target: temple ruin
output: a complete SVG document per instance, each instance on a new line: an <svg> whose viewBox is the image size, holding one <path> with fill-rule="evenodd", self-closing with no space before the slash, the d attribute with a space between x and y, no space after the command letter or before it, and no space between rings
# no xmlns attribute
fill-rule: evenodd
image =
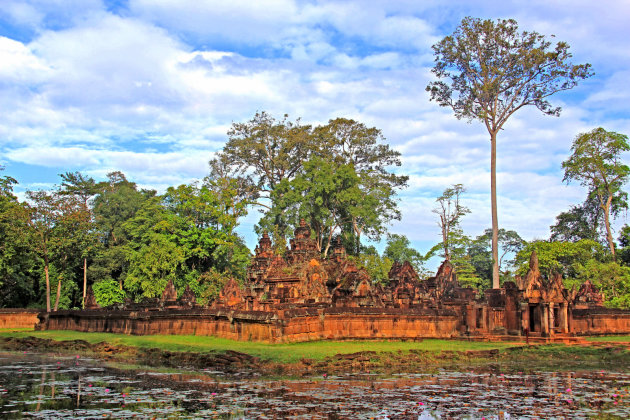
<svg viewBox="0 0 630 420"><path fill-rule="evenodd" d="M552 274L545 278L540 272L536 253L531 255L529 273L513 282L506 282L501 289L489 289L481 296L473 289L460 287L453 265L448 261L443 262L434 277L421 280L409 262L394 262L385 284L374 283L365 269L357 267L347 256L341 242L334 242L329 256L323 259L307 225L303 220L296 230L288 248L282 255L274 251L271 240L266 233L262 235L243 284L233 279L226 284L216 299L203 307L197 304L193 293L188 287L178 299L174 284L170 281L161 298L138 303L128 302L123 308L107 309L96 308L93 297L88 296L89 304L84 311L62 311L41 315L40 329L69 329L137 334L182 334L213 335L242 340L285 342L324 339L418 339L428 337L456 338L461 337L496 338L500 336L522 336L557 338L579 335L630 333L630 311L608 309L603 306L603 297L589 281L578 290L567 290L563 285L561 276Z"/></svg>

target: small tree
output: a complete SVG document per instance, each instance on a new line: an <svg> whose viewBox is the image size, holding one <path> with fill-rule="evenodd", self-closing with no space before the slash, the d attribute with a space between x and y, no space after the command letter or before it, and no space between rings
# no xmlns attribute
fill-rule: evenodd
<svg viewBox="0 0 630 420"><path fill-rule="evenodd" d="M500 19L496 21L465 17L452 35L446 37L433 46L435 57L435 65L432 71L438 79L446 79L449 83L443 81L431 82L426 89L439 105L451 107L458 119L478 120L484 123L490 135L491 149L491 196L492 220L493 288L499 288L498 245L498 225L496 191L496 145L498 133L513 114L524 106L533 105L547 115L559 116L561 109L550 105L548 97L558 92L576 87L578 81L592 75L589 64L575 65L570 64L569 44L559 41L555 47L540 34L526 31L519 33L517 21Z"/></svg>
<svg viewBox="0 0 630 420"><path fill-rule="evenodd" d="M460 195L466 191L462 184L456 184L451 188L445 189L442 195L435 200L439 203L437 208L431 210L439 216L439 220L438 225L440 226L442 235L442 246L445 259L451 260L450 243L453 239L453 235L459 233L457 230L461 217L471 212L468 208L460 204Z"/></svg>
<svg viewBox="0 0 630 420"><path fill-rule="evenodd" d="M616 259L614 242L611 231L610 222L611 207L614 200L617 207L627 208L627 194L620 189L627 180L630 173L630 168L621 162L621 153L630 150L627 135L607 131L600 127L589 132L578 135L574 141L571 149L573 153L562 165L565 171L564 181L568 182L576 180L590 189L591 195L596 197L603 212L607 241L614 261Z"/></svg>
<svg viewBox="0 0 630 420"><path fill-rule="evenodd" d="M51 242L56 221L59 217L59 210L55 195L42 190L38 191L27 191L27 196L32 203L30 225L34 235L34 250L43 259L46 285L46 295L45 299L47 312L51 312L51 305L50 294L51 290L50 277Z"/></svg>

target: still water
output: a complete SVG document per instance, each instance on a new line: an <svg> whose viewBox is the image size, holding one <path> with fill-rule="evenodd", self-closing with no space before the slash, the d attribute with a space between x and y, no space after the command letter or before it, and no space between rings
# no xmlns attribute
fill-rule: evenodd
<svg viewBox="0 0 630 420"><path fill-rule="evenodd" d="M300 380L270 380L242 375L227 376L215 371L168 373L123 370L105 366L102 362L78 357L50 358L26 354L0 354L0 418L63 418L133 418L137 419L174 418L270 419L275 418L336 419L415 419L454 418L487 419L530 418L630 418L630 373L609 371L509 373L467 372L442 371L434 374L399 375L386 378L370 375L327 376Z"/></svg>

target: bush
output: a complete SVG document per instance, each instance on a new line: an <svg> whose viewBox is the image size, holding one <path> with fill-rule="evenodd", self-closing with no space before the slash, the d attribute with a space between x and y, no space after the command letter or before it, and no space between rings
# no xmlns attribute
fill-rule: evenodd
<svg viewBox="0 0 630 420"><path fill-rule="evenodd" d="M125 294L124 290L120 290L119 283L113 279L109 279L95 283L92 287L96 301L101 307L105 307L124 302Z"/></svg>

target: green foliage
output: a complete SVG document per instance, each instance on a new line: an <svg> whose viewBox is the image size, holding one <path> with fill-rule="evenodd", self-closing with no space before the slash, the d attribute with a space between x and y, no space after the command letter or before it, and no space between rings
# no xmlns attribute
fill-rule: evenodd
<svg viewBox="0 0 630 420"><path fill-rule="evenodd" d="M29 226L30 220L29 210L23 203L19 203L18 199L13 193L13 186L17 184L17 180L3 175L0 179L0 307L25 307L38 299L38 282L36 261L38 256L33 252L33 237Z"/></svg>
<svg viewBox="0 0 630 420"><path fill-rule="evenodd" d="M125 298L125 292L120 289L118 282L111 279L110 279L97 282L92 286L96 302L102 307L107 307L116 304L123 303Z"/></svg>
<svg viewBox="0 0 630 420"><path fill-rule="evenodd" d="M577 266L576 281L576 286L581 284L589 280L595 285L604 296L606 306L616 308L623 308L630 309L630 267L620 265L614 261L602 262L595 259L590 259L585 264Z"/></svg>
<svg viewBox="0 0 630 420"><path fill-rule="evenodd" d="M211 269L206 272L201 274L197 282L197 287L193 289L199 297L198 302L201 304L205 304L214 300L218 297L220 292L228 281L230 280L230 276L224 272L220 272L215 269Z"/></svg>
<svg viewBox="0 0 630 420"><path fill-rule="evenodd" d="M630 268L610 260L610 256L602 245L595 241L582 239L576 242L559 242L535 241L527 244L516 256L516 263L518 267L518 274L525 275L529 268L529 259L532 252L536 250L541 274L547 278L553 271L562 274L564 286L568 288L577 290L582 284L588 280L594 284L605 297L604 304L609 307L624 308L630 308Z"/></svg>
<svg viewBox="0 0 630 420"><path fill-rule="evenodd" d="M400 154L386 146L381 131L349 119L338 118L315 128L288 121L287 117L279 121L263 112L258 114L248 123L235 123L229 133L230 137L222 152L211 162L211 174L208 179L224 179L237 188L237 196L262 208L264 215L257 227L257 232L269 231L275 244L281 244L303 217L311 225L321 251L326 253L333 236L340 234L348 241L347 251L353 255L359 254L361 247L361 236L377 241L385 231L385 225L400 217L395 198L396 191L406 185L407 177L395 175L387 167L400 165Z"/></svg>
<svg viewBox="0 0 630 420"><path fill-rule="evenodd" d="M525 275L529 268L529 260L532 253L535 249L538 257L540 273L547 278L553 271L562 275L568 287L572 287L571 279L575 279L582 268L586 265L589 260L600 260L605 257L602 245L594 241L588 240L582 240L575 242L553 242L540 240L527 243L523 249L516 254L515 263L518 275Z"/></svg>
<svg viewBox="0 0 630 420"><path fill-rule="evenodd" d="M125 287L136 300L143 297L152 298L161 296L169 280L179 280L182 266L184 262L184 251L173 242L169 241L165 236L156 234L148 237L148 242L139 247L138 251L131 251L128 257L130 268L124 283Z"/></svg>
<svg viewBox="0 0 630 420"><path fill-rule="evenodd" d="M552 107L547 98L557 92L570 89L576 86L579 80L592 76L590 64L573 65L568 61L571 57L568 43L558 42L555 46L539 33L525 31L519 34L517 21L510 19L487 20L465 17L453 34L446 37L433 46L436 61L432 71L438 79L448 79L449 84L442 81L432 82L426 87L432 98L442 106L448 106L453 109L457 118L477 119L489 125L493 131L500 129L510 116L517 110L527 105L533 105L547 115L559 115L560 107Z"/></svg>
<svg viewBox="0 0 630 420"><path fill-rule="evenodd" d="M229 179L206 179L203 185L184 185L169 188L164 195L156 196L154 191L140 190L120 172L108 173L108 181L99 183L79 173L63 173L61 187L52 191L32 191L27 193L31 204L20 203L11 191L16 180L9 177L0 177L0 286L0 306L45 306L50 310L54 299L54 309L80 307L82 302L84 270L90 284L94 284L95 291L101 288L100 303L118 302L126 294L122 290L123 283L129 296L135 299L160 296L168 280L172 278L180 294L187 285L203 300L218 291L218 285L231 276L241 279L245 277L250 254L242 239L233 232L239 218L246 214L247 202L240 199L235 186ZM217 272L222 281L210 281L206 273Z"/></svg>
<svg viewBox="0 0 630 420"><path fill-rule="evenodd" d="M409 261L410 263L421 278L427 277L429 274L424 266L425 257L415 249L411 247L411 244L408 238L404 235L394 234L389 234L386 247L382 256L394 261L398 261L400 262Z"/></svg>
<svg viewBox="0 0 630 420"><path fill-rule="evenodd" d="M379 283L385 285L388 283L389 279L388 275L394 261L389 257L385 255L381 256L379 254L375 247L370 246L363 248L362 252L355 256L349 256L348 258L354 262L359 268L363 268L368 272L373 283Z"/></svg>
<svg viewBox="0 0 630 420"><path fill-rule="evenodd" d="M571 207L569 211L560 213L556 218L556 224L550 227L551 234L550 241L563 241L574 242L585 239L601 242L600 225L602 218L602 210L597 199L594 195L590 194L583 204ZM621 210L615 207L610 209L615 213Z"/></svg>
<svg viewBox="0 0 630 420"><path fill-rule="evenodd" d="M618 240L621 248L618 254L618 261L622 264L626 266L630 266L630 228L627 224L622 227Z"/></svg>
<svg viewBox="0 0 630 420"><path fill-rule="evenodd" d="M356 239L355 250L360 250L361 235L377 241L385 231L385 226L394 220L400 220L400 214L395 197L397 191L407 185L408 177L397 175L388 169L392 166L401 166L400 153L389 148L380 130L349 119L338 118L329 121L327 125L315 127L316 144L320 145L319 153L324 159L353 168L359 179L358 187L359 191L358 200L353 200L346 210L349 215L349 222L342 228L343 232L352 233ZM355 197L357 193L351 192Z"/></svg>
<svg viewBox="0 0 630 420"><path fill-rule="evenodd" d="M579 181L582 185L589 188L591 197L596 197L600 207L603 212L607 239L613 259L615 259L615 246L612 235L609 219L613 208L618 209L627 208L627 194L620 189L627 181L630 174L630 168L621 161L621 154L630 150L627 135L607 131L600 127L589 132L578 135L572 145L572 155L561 164L565 172L564 180L568 182L575 180Z"/></svg>
<svg viewBox="0 0 630 420"><path fill-rule="evenodd" d="M450 260L455 267L458 280L463 287L470 287L482 292L490 286L490 282L486 278L480 277L472 263L473 261L468 251L473 241L467 236L462 233L460 229L455 229L451 234L450 245L451 243L451 251Z"/></svg>
<svg viewBox="0 0 630 420"><path fill-rule="evenodd" d="M99 238L97 242L100 248L94 257L89 273L93 281L109 278L116 280L121 286L125 279L129 267L126 257L126 246L129 239L123 224L134 217L145 201L149 199L155 195L155 191L138 190L136 184L127 180L124 174L120 172L112 172L107 175L109 181L97 183L97 189L98 193L93 201L94 224Z"/></svg>
<svg viewBox="0 0 630 420"><path fill-rule="evenodd" d="M361 191L359 178L352 165L337 165L318 156L314 156L304 164L303 170L290 182L283 180L272 193L273 208L263 218L259 224L268 230L273 229L273 222L282 216L286 222L287 226L298 226L300 219L309 220L319 249L326 255L331 243L333 236L343 227L351 223L353 216L358 213L364 205L374 204L374 198L365 200ZM287 230L285 234L291 234Z"/></svg>
<svg viewBox="0 0 630 420"><path fill-rule="evenodd" d="M212 270L244 278L245 268L249 259L249 252L241 240L233 231L237 224L237 220L229 210L231 204L223 201L225 195L219 196L206 186L180 185L178 188L170 187L164 195L153 197L145 201L134 217L125 222L123 226L129 241L126 247L127 256L130 266L125 282L125 287L135 300L145 297L157 297L161 295L168 281L172 279L176 287L181 292L187 284L196 292L203 294L199 279L201 274Z"/></svg>
<svg viewBox="0 0 630 420"><path fill-rule="evenodd" d="M492 264L491 243L492 229L486 229L483 234L478 236L475 240L471 241L468 247L468 254L471 259L471 263L475 270L475 272L489 284L492 278ZM519 252L525 245L525 241L519 236L517 232L511 230L499 229L498 233L499 253L499 266L502 283L511 277L511 271L514 261L510 260L506 260L506 258Z"/></svg>

